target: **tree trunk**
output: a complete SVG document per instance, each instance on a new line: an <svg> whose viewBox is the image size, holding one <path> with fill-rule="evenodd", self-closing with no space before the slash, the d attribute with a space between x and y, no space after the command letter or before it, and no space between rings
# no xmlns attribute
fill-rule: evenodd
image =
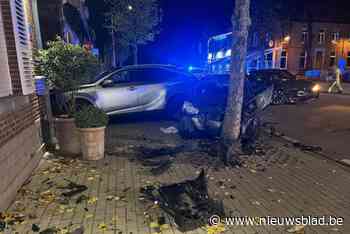
<svg viewBox="0 0 350 234"><path fill-rule="evenodd" d="M227 164L230 160L231 161L235 150L239 144L241 125L241 121L243 102L245 71L245 63L247 52L247 43L249 28L251 24L250 15L250 0L235 0L235 10L232 19L233 32L231 66L231 73L228 98L222 134L225 151L224 159Z"/></svg>
<svg viewBox="0 0 350 234"><path fill-rule="evenodd" d="M136 44L137 45L133 45L132 49L133 47L133 61L134 65L137 65L138 63L138 45Z"/></svg>

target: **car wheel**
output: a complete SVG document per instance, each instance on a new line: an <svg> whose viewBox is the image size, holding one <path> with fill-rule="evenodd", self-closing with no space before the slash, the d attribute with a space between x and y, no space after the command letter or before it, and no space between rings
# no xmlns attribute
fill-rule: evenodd
<svg viewBox="0 0 350 234"><path fill-rule="evenodd" d="M182 114L182 109L184 102L184 100L180 98L174 97L168 101L166 109L166 113L168 117L174 120L178 120L181 118Z"/></svg>
<svg viewBox="0 0 350 234"><path fill-rule="evenodd" d="M273 92L272 100L272 104L275 105L280 105L287 104L288 102L288 98L284 91L280 89Z"/></svg>

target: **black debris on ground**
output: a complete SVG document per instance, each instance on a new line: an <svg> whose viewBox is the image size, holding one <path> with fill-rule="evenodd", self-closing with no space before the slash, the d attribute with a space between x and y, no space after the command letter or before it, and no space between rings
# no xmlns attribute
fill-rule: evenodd
<svg viewBox="0 0 350 234"><path fill-rule="evenodd" d="M216 215L224 216L225 213L222 201L216 201L209 198L206 174L204 170L202 170L199 176L192 180L188 180L178 183L161 186L158 188L151 186L142 187L140 191L142 197L148 199L153 204L158 204L161 209L172 217L179 230L183 232L194 230L207 225L209 217L215 214Z"/></svg>
<svg viewBox="0 0 350 234"><path fill-rule="evenodd" d="M323 150L322 147L319 146L307 145L300 142L296 142L292 144L294 145L293 146L300 149L300 150L304 151L317 152L315 153L320 152Z"/></svg>

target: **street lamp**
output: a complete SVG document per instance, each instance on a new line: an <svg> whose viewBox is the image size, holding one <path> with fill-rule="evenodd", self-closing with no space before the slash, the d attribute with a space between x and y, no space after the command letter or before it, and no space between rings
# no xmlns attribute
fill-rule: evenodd
<svg viewBox="0 0 350 234"><path fill-rule="evenodd" d="M129 11L132 11L133 10L133 6L132 5L128 5L128 7L127 7Z"/></svg>

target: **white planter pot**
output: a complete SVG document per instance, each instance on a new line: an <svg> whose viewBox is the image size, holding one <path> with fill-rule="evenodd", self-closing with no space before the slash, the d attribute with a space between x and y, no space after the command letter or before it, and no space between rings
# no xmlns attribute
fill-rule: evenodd
<svg viewBox="0 0 350 234"><path fill-rule="evenodd" d="M103 127L99 128L79 128L81 144L81 149L83 157L83 159L88 160L96 161L104 158L105 146L105 128L107 127Z"/></svg>
<svg viewBox="0 0 350 234"><path fill-rule="evenodd" d="M67 155L76 156L80 154L81 152L80 142L80 138L78 130L75 125L74 118L57 118L54 120L55 126L56 137L59 145L60 151L63 155Z"/></svg>

